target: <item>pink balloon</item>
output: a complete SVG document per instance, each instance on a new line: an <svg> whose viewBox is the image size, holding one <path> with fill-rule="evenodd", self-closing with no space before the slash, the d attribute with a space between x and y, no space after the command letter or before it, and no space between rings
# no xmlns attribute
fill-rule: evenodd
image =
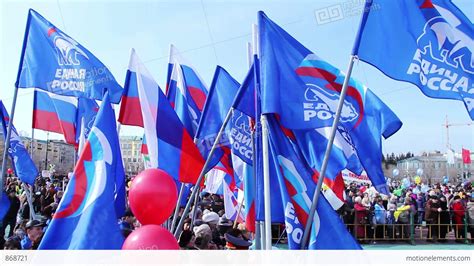
<svg viewBox="0 0 474 266"><path fill-rule="evenodd" d="M150 224L160 225L172 214L177 202L177 189L174 180L165 171L158 169L147 169L135 177L129 191L129 198L131 210L135 216L143 225Z"/></svg>
<svg viewBox="0 0 474 266"><path fill-rule="evenodd" d="M179 248L177 241L171 233L162 227L157 225L146 225L137 229L130 234L126 239L122 247L123 250L178 250Z"/></svg>

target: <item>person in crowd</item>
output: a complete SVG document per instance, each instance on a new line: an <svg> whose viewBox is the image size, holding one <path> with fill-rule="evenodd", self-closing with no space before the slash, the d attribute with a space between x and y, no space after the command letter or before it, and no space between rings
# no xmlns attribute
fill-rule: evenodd
<svg viewBox="0 0 474 266"><path fill-rule="evenodd" d="M367 238L367 225L369 224L368 219L368 209L361 203L362 199L360 196L357 196L354 201L355 201L354 209L355 211L355 233L357 238L359 239L363 239Z"/></svg>
<svg viewBox="0 0 474 266"><path fill-rule="evenodd" d="M5 242L4 246L4 250L19 250L23 249L21 247L20 238L19 238L16 236L10 236Z"/></svg>
<svg viewBox="0 0 474 266"><path fill-rule="evenodd" d="M238 229L231 229L229 232L224 235L226 242L225 249L228 250L248 250L252 243L246 240L243 235L241 231Z"/></svg>
<svg viewBox="0 0 474 266"><path fill-rule="evenodd" d="M220 241L220 243L224 243L225 246L225 241L224 236L233 226L233 222L225 217L223 216L222 218L221 216L217 225L217 229L219 233Z"/></svg>
<svg viewBox="0 0 474 266"><path fill-rule="evenodd" d="M197 250L197 249L194 245L194 236L192 231L188 230L183 230L180 235L178 242L179 245L181 250Z"/></svg>
<svg viewBox="0 0 474 266"><path fill-rule="evenodd" d="M441 210L439 214L439 237L438 241L441 242L446 242L446 236L449 231L450 223L450 216L446 198L444 195L439 198L439 203Z"/></svg>
<svg viewBox="0 0 474 266"><path fill-rule="evenodd" d="M442 209L441 209L438 197L434 191L431 191L429 195L429 199L426 204L425 209L425 219L428 225L428 237L427 241L431 242L437 240L439 236L439 225L438 225L440 217L439 215Z"/></svg>
<svg viewBox="0 0 474 266"><path fill-rule="evenodd" d="M466 209L459 195L455 195L454 198L452 206L453 214L453 224L455 231L456 242L462 243L463 239L465 239L464 220Z"/></svg>
<svg viewBox="0 0 474 266"><path fill-rule="evenodd" d="M217 249L217 248L216 244L212 242L212 233L211 229L208 224L202 224L200 225L192 228L195 236L194 247L199 250L213 250Z"/></svg>
<svg viewBox="0 0 474 266"><path fill-rule="evenodd" d="M394 214L395 219L398 225L399 232L399 236L403 239L408 240L410 236L410 219L414 212L414 208L411 204L411 199L410 197L406 197L403 204L399 207L397 209Z"/></svg>
<svg viewBox="0 0 474 266"><path fill-rule="evenodd" d="M31 249L36 250L39 246L42 239L44 233L43 229L45 225L44 223L38 220L30 220L26 225L26 235L21 241L22 250L23 249Z"/></svg>
<svg viewBox="0 0 474 266"><path fill-rule="evenodd" d="M383 204L383 200L382 198L378 198L376 203L374 206L374 214L376 223L375 232L375 237L378 239L382 239L384 238L385 228L387 216L387 212Z"/></svg>
<svg viewBox="0 0 474 266"><path fill-rule="evenodd" d="M10 186L8 190L7 191L8 198L10 202L10 206L2 221L2 226L0 232L0 236L3 240L7 227L9 228L8 234L7 237L9 237L13 235L14 229L16 224L17 216L18 212L20 208L20 201L18 197L16 196L16 192L14 186Z"/></svg>
<svg viewBox="0 0 474 266"><path fill-rule="evenodd" d="M221 240L219 232L217 228L217 224L218 224L220 218L218 214L212 211L210 211L205 213L202 217L202 221L207 224L208 224L211 230L212 234L212 240L218 247L219 248L223 247L225 244L223 240Z"/></svg>
<svg viewBox="0 0 474 266"><path fill-rule="evenodd" d="M419 192L416 199L417 217L416 223L419 227L420 226L423 224L425 211L425 206L426 202L425 200L424 193L420 192Z"/></svg>
<svg viewBox="0 0 474 266"><path fill-rule="evenodd" d="M471 243L474 243L474 194L472 191L471 194L469 198L469 202L467 203L466 212L468 216L467 223L468 221L468 230L470 234L470 237Z"/></svg>
<svg viewBox="0 0 474 266"><path fill-rule="evenodd" d="M396 236L396 228L395 223L396 223L395 219L394 214L397 209L397 203L398 199L397 196L393 195L390 199L390 200L387 206L387 225L388 223L387 230L387 234L389 238L394 239Z"/></svg>

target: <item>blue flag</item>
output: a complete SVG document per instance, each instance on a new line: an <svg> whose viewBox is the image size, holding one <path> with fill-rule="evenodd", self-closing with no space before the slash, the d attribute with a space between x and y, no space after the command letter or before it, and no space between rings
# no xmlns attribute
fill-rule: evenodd
<svg viewBox="0 0 474 266"><path fill-rule="evenodd" d="M122 160L120 153L114 113L107 93L106 93L93 127L89 135L83 150L75 167L74 173L55 214L42 239L39 249L120 249L124 240L117 222L116 211L114 205L114 194L116 183L116 175L120 175L123 169L117 169Z"/></svg>
<svg viewBox="0 0 474 266"><path fill-rule="evenodd" d="M230 135L232 155L232 161L236 178L241 180L243 184L245 213L245 220L247 229L252 232L255 232L256 210L256 183L254 163L254 144L256 140L255 135L255 89L256 67L252 64L236 96L232 105L234 109L231 122ZM254 59L254 62L258 60Z"/></svg>
<svg viewBox="0 0 474 266"><path fill-rule="evenodd" d="M472 22L449 0L431 0L389 1L373 0L367 1L366 10L362 19L359 37L355 45L354 52L360 59L374 66L388 76L394 79L409 82L417 86L428 97L463 101L471 119L474 120L474 28Z"/></svg>
<svg viewBox="0 0 474 266"><path fill-rule="evenodd" d="M10 201L7 194L6 193L2 191L1 193L0 208L0 221L4 220L3 219L7 213L10 207Z"/></svg>
<svg viewBox="0 0 474 266"><path fill-rule="evenodd" d="M297 134L299 130L314 130L327 139L336 111L343 83L345 76L336 68L313 54L296 40L268 18L261 12L259 18L259 31L261 43L262 63L261 80L262 94L262 113L275 113L280 116L282 125L296 132L296 137L301 144L300 148L311 166L318 165L317 159L310 157L315 151L304 150L321 143L307 145L305 141L314 141L314 138L301 139L305 135ZM348 149L341 148L344 161L339 163L340 166L349 165L359 173L362 166L378 191L385 194L389 193L381 166L382 159L381 136L387 138L399 130L402 124L396 115L378 98L362 84L351 78L349 84L338 127L339 140L345 143ZM329 169L329 173L335 174L343 169ZM330 160L341 160L337 157L331 157ZM351 148L357 152L356 158Z"/></svg>
<svg viewBox="0 0 474 266"><path fill-rule="evenodd" d="M34 163L24 145L13 124L12 124L10 140L10 145L8 148L8 153L12 161L12 164L16 174L20 179L23 182L33 185L36 177L38 176L38 171ZM2 101L0 101L0 112L1 117L0 121L2 126L4 141L6 141L7 131L10 121L9 115L4 106Z"/></svg>
<svg viewBox="0 0 474 266"><path fill-rule="evenodd" d="M268 115L271 155L275 164L275 168L278 169L276 177L279 183L282 199L282 204L281 208L285 210L285 222L289 245L289 249L301 249L301 241L305 226L309 214L313 196L316 186L312 178L312 170L304 166L293 149L293 147L285 136L273 115ZM362 249L359 244L348 231L345 225L322 194L318 201L310 234L309 249Z"/></svg>
<svg viewBox="0 0 474 266"><path fill-rule="evenodd" d="M197 139L197 144L204 158L208 157L210 150L232 104L235 96L240 85L224 68L217 66L201 116L198 128L196 132L195 139ZM207 169L208 171L217 164L225 152L219 147L216 148ZM221 146L229 146L229 141L226 134L223 134L219 142Z"/></svg>
<svg viewBox="0 0 474 266"><path fill-rule="evenodd" d="M76 41L60 30L34 10L30 9L29 11L19 70L16 83L16 86L20 88L37 88L57 94L95 99L102 99L106 91L109 92L112 103L119 103L122 93L122 87L118 84L108 68L101 63L96 57Z"/></svg>
<svg viewBox="0 0 474 266"><path fill-rule="evenodd" d="M78 104L76 116L76 143L79 143L81 138L87 139L88 135L91 130L98 112L99 107L95 100L84 98L78 98Z"/></svg>
<svg viewBox="0 0 474 266"><path fill-rule="evenodd" d="M257 57L254 57L253 71L254 77L254 85L251 85L252 78L247 76L248 81L243 83L247 85L246 87L242 86L243 93L239 91L238 98L239 100L234 103L243 113L247 113L253 109L248 105L253 97L254 101L254 113L251 117L254 124L255 131L254 134L254 148L255 153L254 157L255 189L255 221L265 221L264 195L263 164L262 133L262 129L260 119L262 113L261 100L261 89L259 85L260 79L260 71L259 67L260 63ZM284 211L279 204L273 204L281 201L280 187L276 178L271 178L270 179L271 215L271 222L282 223L284 222ZM269 173L270 177L276 176L276 171L272 156L269 159ZM251 75L250 71L247 75Z"/></svg>

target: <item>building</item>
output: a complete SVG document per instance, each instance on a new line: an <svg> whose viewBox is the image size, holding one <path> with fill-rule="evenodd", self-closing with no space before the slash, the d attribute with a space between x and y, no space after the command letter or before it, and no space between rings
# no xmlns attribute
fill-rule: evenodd
<svg viewBox="0 0 474 266"><path fill-rule="evenodd" d="M55 175L62 176L67 176L68 173L73 171L77 157L74 146L66 143L62 140L32 140L28 137L21 137L26 148L29 152L36 166L40 173L44 170L50 170L51 166L53 166ZM136 175L144 169L143 159L140 152L141 150L142 138L134 136L122 136L120 139L120 143L123 162L126 174L130 176ZM3 154L4 144L1 138L0 145L0 154ZM8 159L7 168L11 167L10 159ZM2 159L0 157L0 164Z"/></svg>
<svg viewBox="0 0 474 266"><path fill-rule="evenodd" d="M144 165L143 158L141 154L142 137L132 136L120 136L120 144L125 171L128 176L133 176L144 170Z"/></svg>
<svg viewBox="0 0 474 266"><path fill-rule="evenodd" d="M40 172L44 170L50 170L52 165L55 175L63 176L67 176L68 173L73 171L75 163L75 158L76 154L75 149L73 145L68 144L61 140L38 140L34 139L32 143L31 138L22 137L23 141L27 150L31 152L32 148L32 158L35 164Z"/></svg>
<svg viewBox="0 0 474 266"><path fill-rule="evenodd" d="M444 176L448 176L450 181L455 182L463 181L463 179L471 177L474 172L474 167L473 163L464 165L460 154L455 154L455 163L447 165L447 156L438 151L431 153L425 153L421 156L416 156L402 160L397 162L397 167L399 170L401 178L408 177L413 177L417 175L417 169L423 169L423 174L421 175L423 182L432 183L442 182ZM473 161L474 153L471 153L471 161Z"/></svg>

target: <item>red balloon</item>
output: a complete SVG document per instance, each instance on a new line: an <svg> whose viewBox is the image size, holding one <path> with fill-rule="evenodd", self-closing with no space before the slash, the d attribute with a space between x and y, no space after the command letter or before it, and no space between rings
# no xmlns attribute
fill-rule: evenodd
<svg viewBox="0 0 474 266"><path fill-rule="evenodd" d="M129 198L131 210L135 216L143 225L150 224L160 225L172 214L176 206L178 194L175 182L165 171L158 169L147 169L135 177L129 191Z"/></svg>
<svg viewBox="0 0 474 266"><path fill-rule="evenodd" d="M13 169L12 168L8 168L7 171L8 174L12 174L13 173Z"/></svg>
<svg viewBox="0 0 474 266"><path fill-rule="evenodd" d="M167 230L160 226L156 225L146 225L137 229L130 234L126 239L122 247L123 250L178 250L179 248L177 241L171 233Z"/></svg>

